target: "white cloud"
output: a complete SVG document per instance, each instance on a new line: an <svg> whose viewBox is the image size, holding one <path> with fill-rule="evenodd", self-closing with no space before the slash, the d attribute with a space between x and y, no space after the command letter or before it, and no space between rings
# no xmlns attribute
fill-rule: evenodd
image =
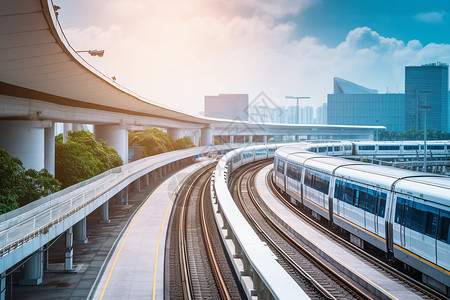
<svg viewBox="0 0 450 300"><path fill-rule="evenodd" d="M446 12L442 12L444 11L440 12L426 12L420 13L414 16L414 20L415 19L418 21L428 23L443 23Z"/></svg>
<svg viewBox="0 0 450 300"><path fill-rule="evenodd" d="M326 95L332 92L332 77L341 77L383 92L389 87L389 91L404 90L404 65L415 65L437 61L450 62L450 45L429 44L424 46L416 39L406 43L391 37L384 37L367 27L357 28L349 32L345 40L336 47L327 47L313 37L306 37L299 40L294 37L296 24L280 21L276 18L301 10L312 1L277 0L287 5L269 16L271 4L269 0L248 0L232 5L233 1L218 0L204 1L175 1L176 7L171 13L165 2L137 0L124 3L117 1L111 2L111 6L106 5L109 23L106 27L70 28L65 29L66 35L76 49L105 48L104 58L86 57L88 61L108 76L117 76L117 82L150 99L179 109L195 113L203 109L203 96L221 93L250 93L250 99L263 90L275 101L285 105L284 96L289 95L312 96L305 104L317 106L326 101ZM257 6L263 13L248 13L246 9ZM237 14L229 13L235 10L242 12Z"/></svg>

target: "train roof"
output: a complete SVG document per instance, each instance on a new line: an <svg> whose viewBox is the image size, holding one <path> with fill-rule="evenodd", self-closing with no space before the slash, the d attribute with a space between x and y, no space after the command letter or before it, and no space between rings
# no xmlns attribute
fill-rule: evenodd
<svg viewBox="0 0 450 300"><path fill-rule="evenodd" d="M436 203L449 207L450 207L450 177L446 176L431 175L427 176L422 173L423 176L419 177L408 178L401 180L396 184L395 188L396 192L403 193L403 194L419 198Z"/></svg>
<svg viewBox="0 0 450 300"><path fill-rule="evenodd" d="M357 181L384 188L390 190L392 186L392 184L400 178L410 176L417 176L418 172L411 171L388 166L384 166L376 165L365 163L366 164L361 163L348 166L344 166L336 170L335 174L340 177L347 178L359 178Z"/></svg>

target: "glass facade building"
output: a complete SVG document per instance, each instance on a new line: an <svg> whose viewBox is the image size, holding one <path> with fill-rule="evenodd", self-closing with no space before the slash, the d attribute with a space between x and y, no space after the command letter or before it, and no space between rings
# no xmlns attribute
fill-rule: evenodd
<svg viewBox="0 0 450 300"><path fill-rule="evenodd" d="M384 126L389 130L401 131L405 130L405 94L378 94L377 90L369 89L339 78L334 78L334 94L328 94L327 113L328 124L333 125L355 125L378 126Z"/></svg>
<svg viewBox="0 0 450 300"><path fill-rule="evenodd" d="M441 130L446 132L450 132L450 111L448 85L448 65L441 63L435 63L419 66L406 66L405 69L405 129L424 130L425 112L427 113L427 130ZM431 108L426 110L421 108L421 106L430 106Z"/></svg>
<svg viewBox="0 0 450 300"><path fill-rule="evenodd" d="M355 125L378 126L385 126L387 130L401 131L405 130L405 98L404 94L328 94L328 124L341 125Z"/></svg>

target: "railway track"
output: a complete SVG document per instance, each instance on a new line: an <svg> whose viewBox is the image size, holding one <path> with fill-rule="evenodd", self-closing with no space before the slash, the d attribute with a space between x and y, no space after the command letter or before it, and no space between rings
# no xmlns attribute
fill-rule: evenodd
<svg viewBox="0 0 450 300"><path fill-rule="evenodd" d="M236 195L241 209L256 230L268 244L280 259L280 263L294 278L308 295L313 299L371 299L371 297L367 296L367 292L360 289L340 275L326 264L319 259L309 250L307 245L303 245L297 241L265 213L256 200L257 196L252 187L253 178L257 171L266 164L256 164L252 166L244 168L236 174L237 188Z"/></svg>
<svg viewBox="0 0 450 300"><path fill-rule="evenodd" d="M170 254L170 260L175 261L170 268L171 275L167 286L178 286L182 288L178 291L165 291L169 298L200 299L236 299L241 298L240 291L223 250L217 230L212 214L211 202L209 201L209 185L213 167L210 166L192 175L177 195L175 214L171 217L170 242L172 250ZM175 247L177 251L173 251Z"/></svg>
<svg viewBox="0 0 450 300"><path fill-rule="evenodd" d="M298 216L328 236L338 243L344 246L349 250L364 258L367 261L375 268L385 273L389 274L392 279L411 289L422 299L445 299L445 296L416 280L408 276L386 263L359 248L335 233L330 229L320 224L314 219L303 212L297 207L290 202L276 189L272 179L273 169L266 175L266 181L275 196L280 199L280 201Z"/></svg>

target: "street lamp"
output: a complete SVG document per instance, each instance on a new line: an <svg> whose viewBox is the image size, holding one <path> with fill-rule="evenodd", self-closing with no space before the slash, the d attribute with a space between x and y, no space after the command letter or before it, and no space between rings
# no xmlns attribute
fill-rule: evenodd
<svg viewBox="0 0 450 300"><path fill-rule="evenodd" d="M427 172L427 143L426 145L427 139L427 111L433 107L430 106L421 106L419 107L425 111L424 120L424 162L423 169L424 167L424 172ZM426 98L426 93L425 95L425 100ZM425 102L426 104L426 101Z"/></svg>
<svg viewBox="0 0 450 300"><path fill-rule="evenodd" d="M424 105L419 107L425 111L424 120L424 164L423 166L424 172L427 172L427 144L426 146L427 138L427 111L432 108L431 106L427 106L427 94L429 94L432 92L428 90L419 90L418 93L420 94L424 94Z"/></svg>
<svg viewBox="0 0 450 300"><path fill-rule="evenodd" d="M301 123L299 121L299 99L310 99L310 97L305 97L289 96L284 97L287 99L296 99L297 101L297 106L296 104L297 110L297 124Z"/></svg>
<svg viewBox="0 0 450 300"><path fill-rule="evenodd" d="M103 57L104 53L104 50L100 50L94 49L96 50L87 50L75 51L78 53L86 52L90 54L92 56L96 56Z"/></svg>

